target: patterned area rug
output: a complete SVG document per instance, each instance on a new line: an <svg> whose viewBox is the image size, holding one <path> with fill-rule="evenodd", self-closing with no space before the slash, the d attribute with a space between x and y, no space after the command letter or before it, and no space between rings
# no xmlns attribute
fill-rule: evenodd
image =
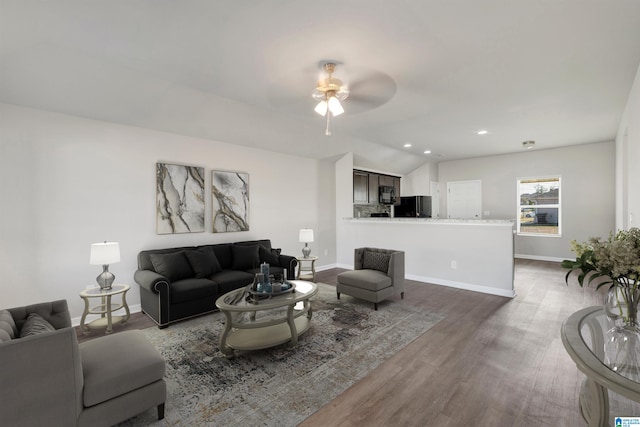
<svg viewBox="0 0 640 427"><path fill-rule="evenodd" d="M319 292L312 300L313 315L311 327L300 337L298 345L294 349L284 345L264 350L238 353L231 359L225 357L218 349L218 339L224 327L224 317L220 312L172 325L166 329L149 328L144 331L148 339L156 346L166 359L167 402L164 421L157 421L155 408L119 425L127 426L295 426L305 419L441 320L442 316L397 302L380 303L378 311L373 311L373 305L344 295L337 301L334 286L319 284Z"/></svg>

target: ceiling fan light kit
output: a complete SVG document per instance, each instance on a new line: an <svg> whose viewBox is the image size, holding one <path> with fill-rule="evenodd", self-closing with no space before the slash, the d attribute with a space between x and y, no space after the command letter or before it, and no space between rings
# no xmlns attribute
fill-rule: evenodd
<svg viewBox="0 0 640 427"><path fill-rule="evenodd" d="M332 75L335 70L336 64L329 62L323 67L328 74L327 78L319 80L316 88L312 93L312 97L319 102L313 110L322 116L326 116L327 120L326 124L325 135L331 135L331 118L344 113L344 109L340 102L346 99L349 95L349 91L342 81L336 78Z"/></svg>

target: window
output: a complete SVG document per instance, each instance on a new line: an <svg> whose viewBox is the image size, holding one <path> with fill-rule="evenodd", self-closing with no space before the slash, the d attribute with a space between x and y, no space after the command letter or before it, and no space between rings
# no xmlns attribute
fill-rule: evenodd
<svg viewBox="0 0 640 427"><path fill-rule="evenodd" d="M544 178L519 179L517 182L518 206L517 221L517 234L534 235L560 236L561 232L561 203L560 205L561 182L560 177L548 177Z"/></svg>

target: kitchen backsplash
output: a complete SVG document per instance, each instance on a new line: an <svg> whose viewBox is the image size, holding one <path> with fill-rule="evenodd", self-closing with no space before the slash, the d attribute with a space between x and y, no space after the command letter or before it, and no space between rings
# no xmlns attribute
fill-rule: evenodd
<svg viewBox="0 0 640 427"><path fill-rule="evenodd" d="M354 211L353 214L353 218L370 217L372 213L387 213L392 217L392 213L391 211L392 207L388 205L374 204L354 204L353 207Z"/></svg>

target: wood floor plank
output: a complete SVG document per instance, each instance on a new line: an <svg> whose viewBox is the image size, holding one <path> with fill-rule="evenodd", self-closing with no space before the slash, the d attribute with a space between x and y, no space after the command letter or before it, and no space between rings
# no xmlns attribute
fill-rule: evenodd
<svg viewBox="0 0 640 427"><path fill-rule="evenodd" d="M557 263L517 259L515 273L516 297L512 299L411 281L407 281L405 299L396 301L445 315L443 320L302 423L302 427L351 426L508 426L584 426L577 404L579 390L583 377L567 354L560 340L560 326L568 316L583 307L602 304L602 296L590 288L582 289L575 282L568 286L564 282L565 271ZM335 284L335 275L344 270L334 269L321 272L320 282ZM635 415L640 415L640 405L631 403Z"/></svg>

